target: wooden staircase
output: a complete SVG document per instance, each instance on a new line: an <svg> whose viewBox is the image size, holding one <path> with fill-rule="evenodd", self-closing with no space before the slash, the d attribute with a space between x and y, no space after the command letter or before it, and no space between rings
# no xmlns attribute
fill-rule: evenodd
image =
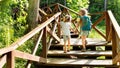
<svg viewBox="0 0 120 68"><path fill-rule="evenodd" d="M85 52L81 52L82 42L81 44L81 39L77 38L71 38L71 51L66 53L64 53L63 48L63 40L62 38L60 43L55 43L51 44L50 50L48 52L47 59L47 63L43 64L40 64L40 66L44 67L42 68L46 67L44 68L48 67L53 68L53 67L56 68L62 67L77 68L84 67L84 66L89 68L90 67L104 67L102 68L106 67L110 68L110 67L114 68L118 67L112 64L112 56L111 43L108 43L104 40L92 38L87 38L88 44L86 45L87 49L87 51Z"/></svg>

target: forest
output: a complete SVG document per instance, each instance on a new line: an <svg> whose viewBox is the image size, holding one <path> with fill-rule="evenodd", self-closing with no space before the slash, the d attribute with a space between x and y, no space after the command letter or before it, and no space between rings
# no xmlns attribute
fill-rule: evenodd
<svg viewBox="0 0 120 68"><path fill-rule="evenodd" d="M37 11L36 10L38 9L35 9L37 4L40 7L38 8L42 8L44 7L55 3L59 3L66 6L71 9L77 12L78 12L80 8L84 8L88 9L89 13L103 12L104 11L111 10L115 16L118 23L120 24L120 18L119 20L120 12L120 8L119 3L120 5L120 0L0 0L0 48L3 48L8 46L24 35L37 26L37 24L39 24L35 17ZM34 40L32 39L28 41L23 44L23 46L22 46L17 49L25 52L31 53L31 48L32 48L34 44ZM24 67L26 60L18 59L16 61L16 66L14 67L18 68L22 68L22 66ZM96 17L92 16L94 17L91 17L91 18L93 22L95 21ZM39 52L41 49L41 47L39 47ZM102 28L102 23L101 26ZM34 66L32 67L34 68ZM27 46L28 45L30 46Z"/></svg>

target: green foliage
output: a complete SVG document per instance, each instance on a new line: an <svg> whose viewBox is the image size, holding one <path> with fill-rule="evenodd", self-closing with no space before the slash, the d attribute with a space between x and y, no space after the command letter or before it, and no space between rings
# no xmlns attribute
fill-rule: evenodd
<svg viewBox="0 0 120 68"><path fill-rule="evenodd" d="M67 0L67 6L72 9L78 12L81 8L88 8L89 4L89 0Z"/></svg>
<svg viewBox="0 0 120 68"><path fill-rule="evenodd" d="M120 9L119 3L120 5L120 0L107 0L107 5L106 9L108 10L112 10L113 13L119 24L120 24L120 18L119 20L120 13L119 9ZM106 0L88 0L90 1L89 10L90 13L102 12L105 11L104 5L104 1ZM92 21L96 21L94 20L98 19L98 16L92 16Z"/></svg>
<svg viewBox="0 0 120 68"><path fill-rule="evenodd" d="M40 6L41 8L52 4L59 3L65 5L66 4L66 0L43 0L40 2Z"/></svg>
<svg viewBox="0 0 120 68"><path fill-rule="evenodd" d="M28 6L27 0L18 1L16 0L4 0L0 1L0 48L5 47L9 45L14 42L17 38L23 35L26 28L27 28L26 20L27 12L26 14L27 4Z"/></svg>
<svg viewBox="0 0 120 68"><path fill-rule="evenodd" d="M17 0L0 0L0 48L6 47L8 46L14 42L19 38L24 35L24 33L27 27L26 18L27 14L26 10L27 11L28 4L27 0L21 0L23 1L19 0L21 1ZM23 45L23 46L19 48L19 50L24 51L29 53L32 51L30 51L32 43L30 40L30 42L29 41L27 42L24 44ZM19 68L24 68L26 60L22 60L17 58L16 63L15 62L16 66L14 67ZM28 46L24 46L27 45L30 45ZM28 44L28 43L28 42L30 43Z"/></svg>

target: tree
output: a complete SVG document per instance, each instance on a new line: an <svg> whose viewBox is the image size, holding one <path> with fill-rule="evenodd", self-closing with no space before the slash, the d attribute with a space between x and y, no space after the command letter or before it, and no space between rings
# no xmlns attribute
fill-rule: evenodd
<svg viewBox="0 0 120 68"><path fill-rule="evenodd" d="M39 1L41 0L29 0L29 5L28 12L27 21L29 28L28 26L28 31L30 31L37 26L38 22L38 15L39 11L38 13L39 5Z"/></svg>

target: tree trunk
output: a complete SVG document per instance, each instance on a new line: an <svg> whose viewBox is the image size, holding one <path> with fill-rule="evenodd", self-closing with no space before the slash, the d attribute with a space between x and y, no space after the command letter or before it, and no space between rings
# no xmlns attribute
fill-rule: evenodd
<svg viewBox="0 0 120 68"><path fill-rule="evenodd" d="M39 5L39 1L41 0L29 0L29 4L28 13L27 21L29 28L28 26L28 31L30 31L37 26L38 22L38 17L39 11L38 13Z"/></svg>

